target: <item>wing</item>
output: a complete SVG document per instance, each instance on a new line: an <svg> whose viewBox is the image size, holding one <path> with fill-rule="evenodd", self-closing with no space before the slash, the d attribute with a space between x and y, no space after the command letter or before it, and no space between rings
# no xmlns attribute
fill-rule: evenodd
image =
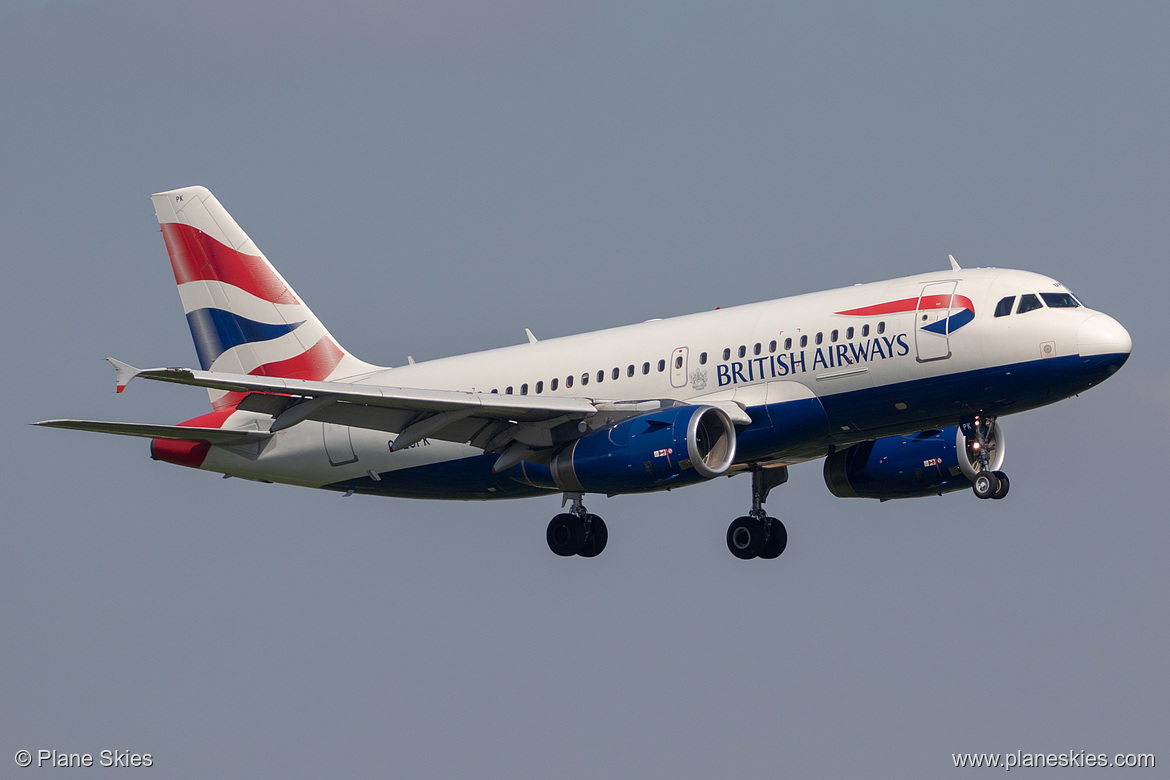
<svg viewBox="0 0 1170 780"><path fill-rule="evenodd" d="M550 457L554 447L623 418L676 404L672 401L602 402L576 397L538 397L303 380L192 370L187 368L139 369L109 358L117 371L118 392L134 377L246 394L236 408L273 416L270 434L309 420L380 430L396 434L390 448L398 451L427 438L466 443L499 456L493 468L500 472L524 460L540 462Z"/></svg>

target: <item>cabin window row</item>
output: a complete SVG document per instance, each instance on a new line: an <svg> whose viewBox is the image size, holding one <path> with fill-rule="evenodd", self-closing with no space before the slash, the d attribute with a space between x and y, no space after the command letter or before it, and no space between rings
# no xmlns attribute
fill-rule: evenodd
<svg viewBox="0 0 1170 780"><path fill-rule="evenodd" d="M796 339L787 336L783 341L783 351L791 351L795 344L802 348L809 346L809 335L805 334ZM837 343L841 338L842 332L837 328L828 333L829 343ZM857 330L851 326L844 330L844 341L852 340L857 334ZM812 340L815 345L821 345L826 340L824 331L815 333ZM760 341L752 346L751 351L754 356L758 356L763 352L764 346ZM740 358L746 357L748 352L748 345L740 345L734 353ZM773 353L777 351L779 344L778 340L771 340L767 346L767 353ZM860 338L867 338L870 333L870 324L864 324L860 330ZM728 361L732 359L732 348L724 348L722 355L723 361ZM876 327L876 333L880 335L885 333L885 324L882 320ZM705 365L707 361L707 352L702 352L699 358L700 365Z"/></svg>
<svg viewBox="0 0 1170 780"><path fill-rule="evenodd" d="M593 377L598 384L605 381L607 373L606 369L599 369L594 376L589 372L585 372L578 377L574 375L566 376L563 383L565 389L573 388L576 381L582 386L587 386ZM552 378L547 385L550 392L556 392L561 385L560 378ZM619 379L623 373L621 367L614 367L608 372L613 381ZM629 364L625 370L625 376L634 377L639 371L635 364ZM652 372L652 363L648 361L643 363L640 368L640 373L645 376ZM666 359L659 359L653 369L660 373L666 371ZM545 385L544 381L537 381L533 387L534 394L544 393ZM529 384L525 383L519 386L519 395L529 395ZM514 394L515 386L509 386L504 389L504 394ZM675 359L677 369L682 367L682 359L680 355ZM493 388L490 393L499 393L499 388Z"/></svg>
<svg viewBox="0 0 1170 780"><path fill-rule="evenodd" d="M783 351L790 351L796 342L800 348L808 347L809 335L803 334L794 342L794 337L786 337L783 342ZM834 329L828 334L830 343L837 343L841 335L840 329ZM640 370L641 375L650 375L652 368L651 362L642 362ZM856 334L855 328L851 326L844 330L844 340L852 340ZM559 378L553 378L548 384L549 392L556 392L560 386ZM629 364L625 370L626 377L634 377L638 371L635 364ZM543 394L545 387L544 381L537 381L533 387L534 394ZM568 375L563 382L566 390L574 387L575 375ZM761 341L752 345L752 354L757 356L762 353L764 346ZM620 367L613 367L609 373L613 381L621 377L622 371ZM771 340L767 346L768 353L775 353L779 346L779 340ZM580 386L589 385L591 375L588 371L580 375ZM660 359L654 367L659 374L666 370L666 359ZM607 372L602 368L595 373L596 382L601 383L605 380ZM740 345L735 353L741 358L746 357L748 349L747 345ZM870 324L863 324L860 330L860 338L869 337ZM674 369L683 369L683 357L677 354L674 359ZM813 339L816 346L824 342L824 332L817 332ZM522 383L519 388L519 395L529 395L529 383ZM875 330L878 335L885 333L885 321L879 321ZM708 353L704 351L699 356L699 365L706 365L708 361ZM723 361L731 360L732 351L729 347L723 350ZM504 389L504 394L514 394L515 386L509 386ZM494 388L489 392L499 394L499 388Z"/></svg>

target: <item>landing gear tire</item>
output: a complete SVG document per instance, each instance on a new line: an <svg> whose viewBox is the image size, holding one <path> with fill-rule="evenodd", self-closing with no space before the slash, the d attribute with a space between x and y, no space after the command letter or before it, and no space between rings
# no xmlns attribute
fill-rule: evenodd
<svg viewBox="0 0 1170 780"><path fill-rule="evenodd" d="M547 543L552 552L564 558L579 554L586 540L586 532L584 520L574 515L566 512L555 516L549 523L546 534Z"/></svg>
<svg viewBox="0 0 1170 780"><path fill-rule="evenodd" d="M982 471L975 475L973 482L973 491L976 496L981 499L992 499L1000 488L1000 481L996 473L987 471Z"/></svg>
<svg viewBox="0 0 1170 780"><path fill-rule="evenodd" d="M597 515L589 514L586 518L587 535L577 554L582 557L594 557L600 554L605 548L608 538L608 531L605 522Z"/></svg>
<svg viewBox="0 0 1170 780"><path fill-rule="evenodd" d="M766 539L761 550L758 554L759 559L774 559L783 553L786 548L788 540L786 528L780 520L769 517L764 521Z"/></svg>
<svg viewBox="0 0 1170 780"><path fill-rule="evenodd" d="M992 496L992 498L997 500L1002 499L1008 494L1010 486L1010 481L1006 473L999 471L992 472L999 479L999 486Z"/></svg>
<svg viewBox="0 0 1170 780"><path fill-rule="evenodd" d="M766 534L763 522L755 517L745 516L738 518L730 524L727 534L727 544L730 551L737 558L746 560L758 557L765 546Z"/></svg>

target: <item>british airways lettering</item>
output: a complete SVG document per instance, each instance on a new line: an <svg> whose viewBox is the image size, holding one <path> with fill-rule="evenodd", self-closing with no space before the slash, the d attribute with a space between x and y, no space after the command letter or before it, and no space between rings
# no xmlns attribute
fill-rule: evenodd
<svg viewBox="0 0 1170 780"><path fill-rule="evenodd" d="M890 337L884 336L861 342L834 345L816 348L809 357L806 350L758 357L742 361L734 361L717 366L717 383L719 387L785 377L821 369L843 368L852 365L908 355L910 350L905 332Z"/></svg>

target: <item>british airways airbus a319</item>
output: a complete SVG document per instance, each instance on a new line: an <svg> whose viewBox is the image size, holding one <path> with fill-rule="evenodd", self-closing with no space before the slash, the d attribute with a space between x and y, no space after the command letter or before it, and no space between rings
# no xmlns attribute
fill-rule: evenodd
<svg viewBox="0 0 1170 780"><path fill-rule="evenodd" d="M1088 308L1058 281L1026 271L986 268L941 271L540 341L530 334L522 345L395 367L368 364L344 350L208 190L193 186L151 196L201 367L139 369L111 358L119 393L135 377L207 388L213 411L176 425L50 419L37 425L148 437L153 459L237 477L355 493L433 499L497 499L549 495L571 505L548 524L547 543L556 555L596 557L608 543L607 525L583 505L587 493L619 494L667 490L735 474L751 474L751 509L728 526L727 545L736 558L776 558L787 547L787 529L763 510L769 491L787 480L787 465L825 457L824 480L834 496L886 499L928 496L970 488L980 499L1002 499L1008 491L1000 417L1069 398L1107 379L1125 363L1132 347L1129 334L1114 318Z"/></svg>

